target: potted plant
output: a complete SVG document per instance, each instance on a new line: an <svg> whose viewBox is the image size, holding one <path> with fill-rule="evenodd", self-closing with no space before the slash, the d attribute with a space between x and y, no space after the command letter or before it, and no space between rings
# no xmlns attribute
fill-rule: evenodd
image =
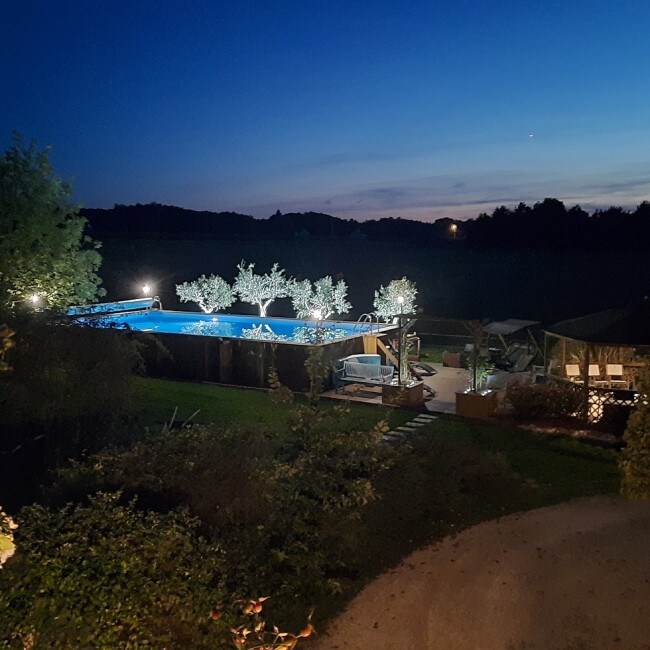
<svg viewBox="0 0 650 650"><path fill-rule="evenodd" d="M485 419L494 415L498 405L496 392L489 390L481 390L494 367L489 361L475 358L469 366L471 372L469 384L467 391L456 393L456 414L466 417L481 419Z"/></svg>

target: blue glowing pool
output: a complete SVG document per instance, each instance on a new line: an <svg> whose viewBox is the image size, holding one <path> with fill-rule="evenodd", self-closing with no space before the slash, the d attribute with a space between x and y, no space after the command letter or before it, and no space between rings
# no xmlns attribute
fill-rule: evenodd
<svg viewBox="0 0 650 650"><path fill-rule="evenodd" d="M98 337L112 336L115 331L127 334L140 332L147 333L140 349L147 376L213 382L232 385L267 388L270 369L274 370L282 383L293 390L306 390L311 384L304 365L314 345L321 348L322 360L328 367L338 359L366 351L362 336L368 334L379 335L396 327L386 324L325 320L321 321L225 314L210 314L163 310L155 299L142 299L71 308L68 312L73 325L94 327Z"/></svg>
<svg viewBox="0 0 650 650"><path fill-rule="evenodd" d="M151 299L134 301L124 301L72 308L69 312L76 324L128 329L136 331L165 334L177 334L306 344L323 343L328 341L378 332L391 326L386 324L325 320L309 320L262 317L252 315L210 314L155 309Z"/></svg>

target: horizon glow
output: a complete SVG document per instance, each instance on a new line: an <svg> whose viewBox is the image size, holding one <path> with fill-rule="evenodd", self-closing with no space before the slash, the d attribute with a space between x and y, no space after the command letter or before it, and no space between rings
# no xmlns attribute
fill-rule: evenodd
<svg viewBox="0 0 650 650"><path fill-rule="evenodd" d="M0 30L4 61L0 78L11 99L0 104L0 126L6 149L14 129L42 146L53 144L51 159L56 173L73 184L74 198L89 208L154 202L198 210L233 211L264 218L276 212L312 211L361 220L391 216L430 221L447 216L461 221L502 205L532 204L550 196L590 211L615 205L631 209L650 197L650 81L646 69L650 51L645 27L650 21L650 4L635 0L619 5L603 0L577 0L567 3L497 0L488 6L468 0L410 3L333 0L329 3L198 1L185 5L169 1L114 2L91 6L76 0L35 0L8 5Z"/></svg>

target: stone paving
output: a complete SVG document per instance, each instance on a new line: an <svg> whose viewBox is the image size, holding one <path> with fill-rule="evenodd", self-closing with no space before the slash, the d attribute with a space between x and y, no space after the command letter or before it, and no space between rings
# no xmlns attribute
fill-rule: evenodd
<svg viewBox="0 0 650 650"><path fill-rule="evenodd" d="M399 441L405 437L405 435L416 432L420 428L437 419L437 417L429 414L420 414L402 426L399 426L383 435L382 439L387 442L395 442Z"/></svg>

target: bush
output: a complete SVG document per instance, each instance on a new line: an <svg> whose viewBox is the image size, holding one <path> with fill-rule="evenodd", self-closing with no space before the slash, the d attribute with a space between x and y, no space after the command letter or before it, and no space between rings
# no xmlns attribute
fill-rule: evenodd
<svg viewBox="0 0 650 650"><path fill-rule="evenodd" d="M514 410L514 418L530 420L546 418L566 417L571 415L579 409L581 398L580 394L570 386L566 386L556 383L527 385L516 382L508 386L506 390L506 397Z"/></svg>
<svg viewBox="0 0 650 650"><path fill-rule="evenodd" d="M349 431L346 409L320 410L314 406L301 406L294 411L288 430L271 438L261 433L224 430L214 426L197 426L153 435L129 449L105 450L58 472L57 483L47 496L56 502L74 498L80 501L93 492L122 486L127 495L138 495L139 502L161 511L180 505L188 507L192 515L199 517L205 529L225 551L224 580L233 598L248 598L252 594L273 594L275 620L284 625L300 624L306 613L301 607L312 605L341 590L340 578L347 574L345 549L341 542L341 526L358 516L362 508L374 498L373 478L391 463L394 448L381 442L382 426L372 431Z"/></svg>
<svg viewBox="0 0 650 650"><path fill-rule="evenodd" d="M231 525L255 525L261 520L265 506L263 492L252 474L264 463L268 463L271 456L271 446L264 434L205 426L194 426L155 433L127 448L106 448L81 462L75 461L57 471L54 485L46 493L46 499L52 504L62 504L71 500L80 501L100 490L123 490L128 497L138 496L139 503L157 510L164 510L181 505L188 507L193 516L198 517L205 528L215 534Z"/></svg>
<svg viewBox="0 0 650 650"><path fill-rule="evenodd" d="M621 453L619 465L623 473L621 488L622 494L631 499L650 500L650 371L646 368L640 384L640 398L636 408L629 418L626 431L623 438L627 447Z"/></svg>
<svg viewBox="0 0 650 650"><path fill-rule="evenodd" d="M28 424L32 431L47 434L50 452L57 448L63 458L78 453L82 448L91 449L106 441L101 436L119 421L129 408L133 390L132 377L140 362L136 345L120 332L65 326L41 314L27 318L14 318L9 324L17 333L14 338L15 346L6 353L6 361L13 370L1 374L0 409L2 419L9 423L14 422L21 423L24 430Z"/></svg>
<svg viewBox="0 0 650 650"><path fill-rule="evenodd" d="M197 536L198 522L178 510L164 515L137 511L133 503L119 505L119 494L98 494L85 506L67 507L57 511L31 505L21 511L16 539L18 552L0 572L0 643L12 647L116 648L121 647L213 648L226 637L227 626L223 622L216 624L207 617L224 592L219 579L222 563L221 550Z"/></svg>

